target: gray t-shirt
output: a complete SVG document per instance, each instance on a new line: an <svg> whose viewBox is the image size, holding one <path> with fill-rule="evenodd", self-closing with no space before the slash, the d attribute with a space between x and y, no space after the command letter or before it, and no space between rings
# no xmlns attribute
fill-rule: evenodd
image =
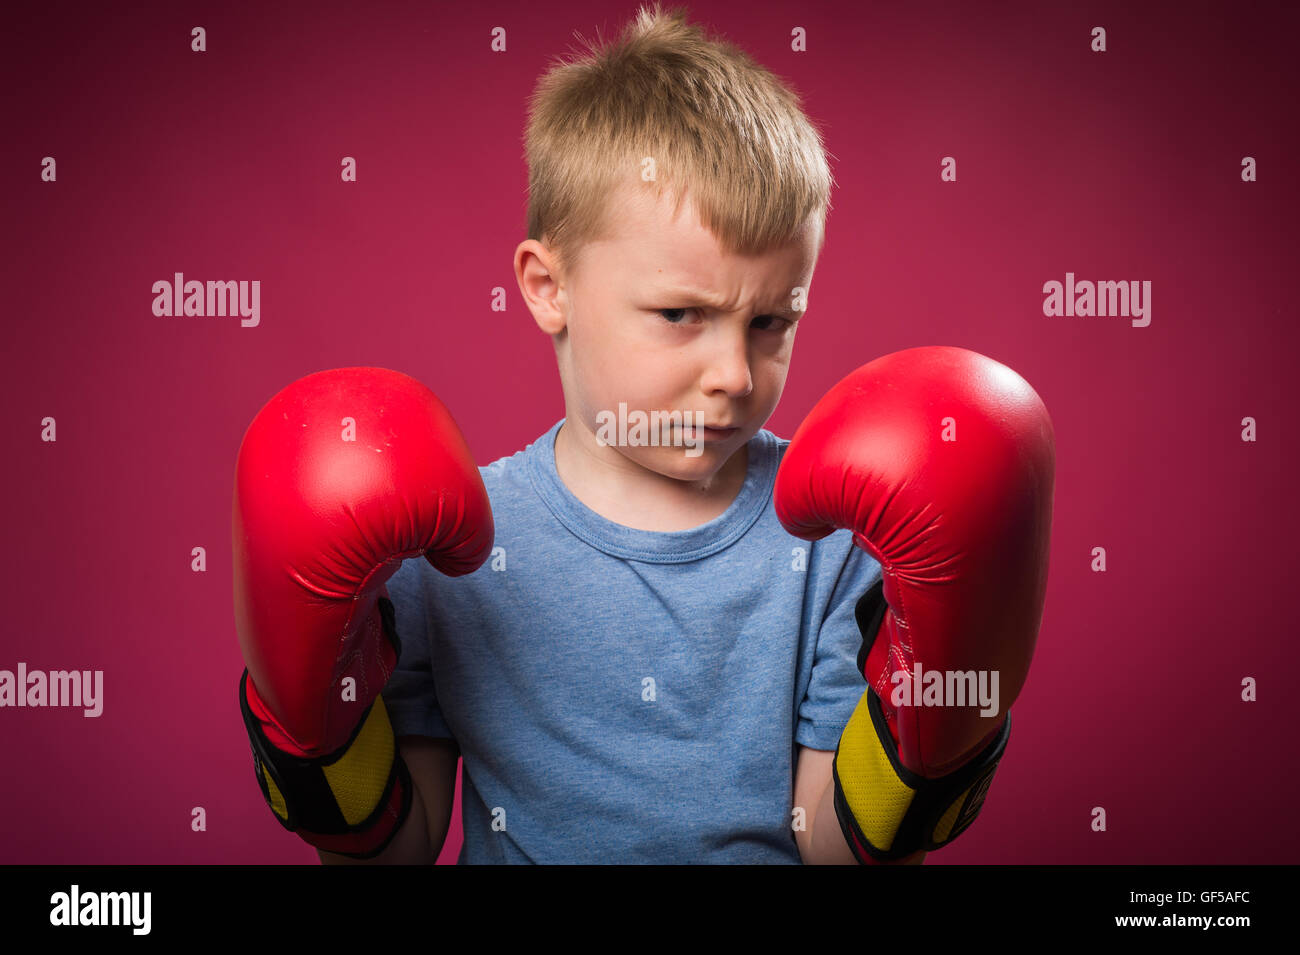
<svg viewBox="0 0 1300 955"><path fill-rule="evenodd" d="M492 506L496 533L492 558L473 574L449 579L422 558L408 559L388 583L402 646L398 669L382 692L397 733L456 739L463 757L463 863L800 863L792 827L795 744L832 751L866 687L855 663L861 640L854 614L856 601L880 576L880 565L854 545L847 529L811 543L788 534L776 519L771 493L786 441L763 429L750 440L748 470L741 492L723 515L686 531L652 532L617 525L587 508L564 486L555 469L554 440L563 419L525 449L480 469Z"/></svg>

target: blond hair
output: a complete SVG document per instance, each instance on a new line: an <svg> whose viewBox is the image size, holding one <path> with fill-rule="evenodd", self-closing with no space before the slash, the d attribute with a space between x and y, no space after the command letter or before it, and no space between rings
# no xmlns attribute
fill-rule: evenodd
<svg viewBox="0 0 1300 955"><path fill-rule="evenodd" d="M678 209L687 189L701 223L733 254L757 254L789 241L812 215L820 249L834 182L819 131L802 112L800 96L733 44L706 37L699 27L687 24L684 8L663 13L658 3L641 9L616 43L597 48L588 42L588 54L569 62L560 59L541 77L531 98L525 144L529 170L528 237L547 242L565 268L576 268L582 245L607 233L609 199L623 182L642 183L643 156L654 159L656 196L673 193Z"/></svg>

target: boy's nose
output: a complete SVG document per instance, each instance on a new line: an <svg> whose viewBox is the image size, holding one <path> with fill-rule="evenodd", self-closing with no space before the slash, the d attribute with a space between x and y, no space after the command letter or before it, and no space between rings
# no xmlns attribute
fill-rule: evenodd
<svg viewBox="0 0 1300 955"><path fill-rule="evenodd" d="M747 396L752 390L753 385L748 361L747 342L729 338L725 341L715 342L700 384L705 394L720 392L736 398Z"/></svg>

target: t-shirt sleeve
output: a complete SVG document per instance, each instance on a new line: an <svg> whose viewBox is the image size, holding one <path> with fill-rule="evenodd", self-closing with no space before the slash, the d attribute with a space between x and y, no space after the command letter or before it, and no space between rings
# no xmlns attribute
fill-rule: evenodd
<svg viewBox="0 0 1300 955"><path fill-rule="evenodd" d="M437 700L431 664L432 618L426 611L426 568L435 573L422 556L406 560L386 585L393 604L397 632L401 646L396 670L384 687L382 694L396 736L421 735L436 738L454 738L442 716Z"/></svg>
<svg viewBox="0 0 1300 955"><path fill-rule="evenodd" d="M863 640L855 616L857 600L881 578L881 569L878 562L852 543L849 531L839 531L849 539L848 550L817 632L814 659L807 690L798 711L796 742L806 747L828 751L834 750L843 731L868 686L857 666L857 656Z"/></svg>

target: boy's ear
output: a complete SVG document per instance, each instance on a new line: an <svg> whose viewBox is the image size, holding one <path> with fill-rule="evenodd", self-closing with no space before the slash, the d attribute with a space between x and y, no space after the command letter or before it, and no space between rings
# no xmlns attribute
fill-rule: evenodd
<svg viewBox="0 0 1300 955"><path fill-rule="evenodd" d="M516 250L514 258L514 269L521 294L539 328L548 335L556 335L565 330L566 320L562 304L562 294L556 257L540 241L529 239L520 243Z"/></svg>

